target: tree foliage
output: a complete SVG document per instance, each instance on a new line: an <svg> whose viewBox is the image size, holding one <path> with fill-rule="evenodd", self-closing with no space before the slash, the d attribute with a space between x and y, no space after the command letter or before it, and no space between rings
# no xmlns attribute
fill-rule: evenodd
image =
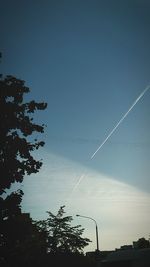
<svg viewBox="0 0 150 267"><path fill-rule="evenodd" d="M133 242L134 249L135 248L141 249L144 248L150 248L150 241L146 239L143 237L141 238L140 238L135 242Z"/></svg>
<svg viewBox="0 0 150 267"><path fill-rule="evenodd" d="M33 122L33 113L37 110L44 110L48 104L44 103L38 103L33 100L29 102L24 102L24 95L30 92L29 88L25 86L25 82L12 76L6 76L4 79L1 75L0 84L0 195L15 182L22 182L25 174L29 175L38 172L42 164L42 162L35 159L32 155L33 151L44 145L44 141L39 141L33 137L33 134L44 133L44 124L40 125ZM28 262L31 262L33 258L37 258L36 255L39 255L45 251L45 238L44 234L39 232L28 214L21 213L21 203L23 192L20 190L4 197L0 197L0 265L9 266L19 266L24 258L25 265L29 266Z"/></svg>
<svg viewBox="0 0 150 267"><path fill-rule="evenodd" d="M33 100L27 103L24 103L24 94L30 92L29 88L25 86L25 82L16 78L12 76L7 76L0 80L0 170L1 174L0 185L0 193L3 193L6 188L10 188L11 184L15 182L22 182L24 175L38 172L42 164L42 162L35 159L30 153L39 147L44 145L44 141L39 141L35 138L33 141L29 141L27 137L31 137L33 133L44 133L44 125L39 125L33 122L33 113L37 110L44 110L48 104L44 103L37 103Z"/></svg>
<svg viewBox="0 0 150 267"><path fill-rule="evenodd" d="M64 216L65 211L64 210L65 206L61 206L56 215L55 215L51 212L47 212L49 217L45 220L40 221L36 223L37 226L39 230L45 232L47 236L47 247L49 252L53 253L64 252L68 252L79 253L83 252L83 248L88 245L91 241L87 238L83 238L82 236L84 229L79 225L75 226L71 226L72 218L72 216Z"/></svg>
<svg viewBox="0 0 150 267"><path fill-rule="evenodd" d="M29 214L21 212L21 205L20 205L23 193L20 191L14 192L8 196L4 199L0 198L0 266L18 266L22 265L22 259L25 264L25 266L29 266L29 262L30 263L37 258L37 255L44 255L46 252L45 242L45 238L44 233L40 233L37 229L35 225L33 224Z"/></svg>

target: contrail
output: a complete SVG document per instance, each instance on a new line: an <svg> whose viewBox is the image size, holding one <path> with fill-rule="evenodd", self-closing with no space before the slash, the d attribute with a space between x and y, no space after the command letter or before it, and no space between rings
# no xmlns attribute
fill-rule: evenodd
<svg viewBox="0 0 150 267"><path fill-rule="evenodd" d="M71 197L73 193L81 182L85 176L85 173L83 173L79 178L75 185L74 186L67 200L66 204L68 204L69 200Z"/></svg>
<svg viewBox="0 0 150 267"><path fill-rule="evenodd" d="M83 173L78 180L73 189L72 192L73 193L78 186L85 176L85 173Z"/></svg>
<svg viewBox="0 0 150 267"><path fill-rule="evenodd" d="M138 97L131 106L128 110L123 116L112 130L108 135L106 138L97 149L92 155L91 158L92 160L97 153L103 146L108 140L114 132L123 121L127 116L133 108L144 95L148 90L150 87L150 85L148 85L144 90Z"/></svg>
<svg viewBox="0 0 150 267"><path fill-rule="evenodd" d="M92 155L90 158L91 161L95 156L97 153L103 146L108 140L115 131L127 116L133 108L139 101L150 88L150 86L149 84L137 98L133 103L126 113L123 116L115 126L105 139L97 149ZM72 196L72 194L76 189L84 178L85 177L85 173L83 173L79 178L72 191L71 194Z"/></svg>

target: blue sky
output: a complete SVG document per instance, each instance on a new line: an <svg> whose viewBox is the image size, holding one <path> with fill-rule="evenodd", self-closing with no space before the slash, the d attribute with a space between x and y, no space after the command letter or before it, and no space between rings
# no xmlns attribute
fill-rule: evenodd
<svg viewBox="0 0 150 267"><path fill-rule="evenodd" d="M40 173L26 178L23 185L24 192L23 207L24 211L29 211L34 218L44 217L46 209L56 212L60 205L66 204L66 211L73 216L77 213L94 217L102 228L100 249L111 249L123 244L132 242L136 238L143 236L148 237L150 220L150 181L149 177L150 169L149 163L150 153L150 90L144 95L107 142L91 161L90 157L144 89L150 82L150 2L146 0L119 1L115 0L50 1L12 1L6 0L1 2L1 49L3 56L1 66L3 74L11 74L26 81L31 90L29 98L33 98L38 101L44 101L48 102L47 110L35 116L36 120L45 123L47 127L43 136L46 142L45 148L38 151L36 156L43 159L43 167ZM85 228L86 236L90 236L93 241L87 250L95 248L95 238L91 222L75 219L75 223L80 223ZM83 173L84 177L79 185L73 190Z"/></svg>

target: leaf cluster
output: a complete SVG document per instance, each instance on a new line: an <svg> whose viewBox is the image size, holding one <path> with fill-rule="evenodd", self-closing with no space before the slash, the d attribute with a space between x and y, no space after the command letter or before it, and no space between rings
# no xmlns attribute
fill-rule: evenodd
<svg viewBox="0 0 150 267"><path fill-rule="evenodd" d="M4 264L10 266L15 262L14 267L16 265L16 261L21 263L22 261L26 262L26 266L28 265L26 261L31 261L32 259L36 259L37 255L45 255L46 251L45 242L45 238L44 234L39 232L34 224L33 224L29 214L21 212L21 203L23 192L19 190L17 192L13 192L12 194L8 196L4 199L0 197L0 266ZM19 264L16 266L21 266Z"/></svg>
<svg viewBox="0 0 150 267"><path fill-rule="evenodd" d="M82 225L72 226L71 223L73 219L72 216L64 216L65 211L64 210L65 206L61 206L57 214L55 215L51 212L47 212L49 217L45 220L40 221L36 222L37 228L38 226L39 231L43 231L46 233L47 237L47 243L48 251L52 253L64 252L68 252L79 253L83 252L83 248L89 244L90 240L87 238L83 238L82 236L84 229L80 227Z"/></svg>
<svg viewBox="0 0 150 267"><path fill-rule="evenodd" d="M37 110L43 110L47 107L47 103L37 103L33 100L24 104L24 94L30 92L29 88L25 86L25 82L16 78L12 76L6 76L5 78L0 80L0 169L1 173L0 188L0 193L3 193L5 188L10 188L11 184L15 182L22 182L24 175L38 172L42 164L42 162L34 159L31 153L33 151L44 145L44 141L39 141L35 138L34 141L29 141L27 137L32 135L33 132L38 133L44 133L44 124L40 125L33 122L32 114Z"/></svg>

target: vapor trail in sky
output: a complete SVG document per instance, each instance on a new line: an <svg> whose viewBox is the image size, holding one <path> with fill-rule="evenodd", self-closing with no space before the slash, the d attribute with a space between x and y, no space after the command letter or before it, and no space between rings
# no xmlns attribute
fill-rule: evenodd
<svg viewBox="0 0 150 267"><path fill-rule="evenodd" d="M74 186L70 194L70 195L67 200L67 205L68 203L69 199L70 201L70 197L72 197L73 192L74 192L83 179L85 177L85 173L83 173L79 178L78 180Z"/></svg>
<svg viewBox="0 0 150 267"><path fill-rule="evenodd" d="M105 139L97 149L92 155L90 159L91 161L94 158L97 153L103 146L108 140L118 127L123 121L127 116L133 108L144 95L150 88L150 86L149 84L137 98L133 103L126 113L123 116L115 126ZM76 189L84 178L85 177L85 173L83 174L79 177L79 178L77 182L73 188L72 193L71 191L71 195Z"/></svg>
<svg viewBox="0 0 150 267"><path fill-rule="evenodd" d="M128 110L123 116L112 130L108 135L106 138L97 149L92 155L91 158L92 160L97 153L103 146L108 140L114 132L123 121L127 116L133 108L144 95L148 90L150 87L150 85L148 85L144 90L138 97L131 106Z"/></svg>

